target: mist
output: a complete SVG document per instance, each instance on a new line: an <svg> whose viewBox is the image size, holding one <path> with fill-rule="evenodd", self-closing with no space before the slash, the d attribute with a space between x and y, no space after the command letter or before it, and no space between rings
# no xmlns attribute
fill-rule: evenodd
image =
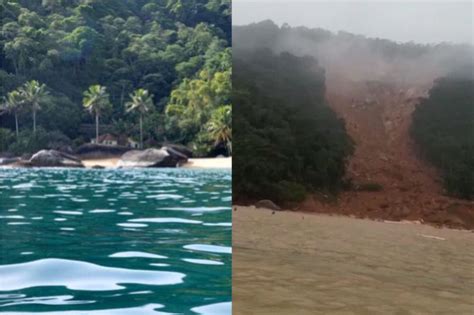
<svg viewBox="0 0 474 315"><path fill-rule="evenodd" d="M436 0L408 1L404 0L392 1L359 1L355 0L343 1L332 1L310 0L303 1L265 0L233 0L233 25L244 25L269 19L280 25L287 23L293 27L302 26L313 28L323 28L334 32L345 31L370 37L375 37L387 39L398 42L411 42L426 44L436 44L444 42L473 44L473 1L442 1Z"/></svg>
<svg viewBox="0 0 474 315"><path fill-rule="evenodd" d="M457 72L472 75L471 69L473 52L472 46L467 44L424 44L406 43L402 44L384 39L376 39L344 32L331 32L320 28L292 27L286 24L280 27L271 21L266 21L244 27L234 27L234 37L233 42L234 52L238 58L239 51L266 47L277 53L286 51L298 56L313 56L325 70L327 80L343 79L353 81L380 81L405 85L425 85L429 84L439 77Z"/></svg>

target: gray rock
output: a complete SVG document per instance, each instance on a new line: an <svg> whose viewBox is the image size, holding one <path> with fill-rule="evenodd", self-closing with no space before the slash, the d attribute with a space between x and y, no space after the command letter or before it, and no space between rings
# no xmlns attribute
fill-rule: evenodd
<svg viewBox="0 0 474 315"><path fill-rule="evenodd" d="M184 155L188 158L190 158L194 155L193 154L192 150L185 146L177 144L166 144L162 147L166 148L170 148Z"/></svg>
<svg viewBox="0 0 474 315"><path fill-rule="evenodd" d="M281 210L281 208L275 204L275 203L270 200L260 200L255 204L256 208L264 208L274 210Z"/></svg>
<svg viewBox="0 0 474 315"><path fill-rule="evenodd" d="M71 155L61 152L54 150L41 150L33 155L29 160L28 163L30 166L39 167L84 167L81 161L77 158Z"/></svg>
<svg viewBox="0 0 474 315"><path fill-rule="evenodd" d="M174 167L187 161L187 156L169 147L164 147L160 149L151 148L142 151L138 150L129 151L123 154L117 165L120 168L152 167Z"/></svg>

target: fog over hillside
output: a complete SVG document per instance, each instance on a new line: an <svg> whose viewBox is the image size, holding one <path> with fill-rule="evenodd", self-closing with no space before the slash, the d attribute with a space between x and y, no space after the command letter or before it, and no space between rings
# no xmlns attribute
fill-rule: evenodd
<svg viewBox="0 0 474 315"><path fill-rule="evenodd" d="M245 26L233 26L233 42L234 52L238 58L239 51L266 47L276 52L286 51L299 56L305 55L314 56L326 70L328 79L341 78L357 81L373 80L403 84L426 84L443 75L459 71L472 76L469 65L473 64L473 46L466 44L443 44L433 45L410 43L398 43L383 39L376 39L344 32L334 33L320 28L314 29L303 27L290 27L286 25L278 26L273 22L269 20Z"/></svg>
<svg viewBox="0 0 474 315"><path fill-rule="evenodd" d="M473 44L473 2L468 0L396 0L270 0L233 0L233 25L246 25L265 20L272 20L279 25L286 23L292 26L320 27L334 32L345 31L370 37L383 38L398 42L409 42L437 44L443 42Z"/></svg>

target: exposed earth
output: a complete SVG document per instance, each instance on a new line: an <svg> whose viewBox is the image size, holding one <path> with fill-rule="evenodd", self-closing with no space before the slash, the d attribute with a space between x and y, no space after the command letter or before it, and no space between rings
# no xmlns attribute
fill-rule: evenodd
<svg viewBox="0 0 474 315"><path fill-rule="evenodd" d="M355 151L349 162L347 178L351 178L354 188L341 194L336 201L329 202L322 196L310 196L297 210L316 212L333 213L388 220L417 220L430 224L461 228L474 229L474 202L448 197L444 192L441 179L435 168L420 157L409 134L412 114L420 98L428 96L429 84L415 86L411 85L381 83L377 81L355 82L331 79L327 85L327 98L330 105L346 123L347 130L355 143Z"/></svg>

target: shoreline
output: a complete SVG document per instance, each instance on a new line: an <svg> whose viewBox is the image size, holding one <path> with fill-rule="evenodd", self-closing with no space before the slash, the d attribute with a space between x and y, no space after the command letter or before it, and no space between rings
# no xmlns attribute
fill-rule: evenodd
<svg viewBox="0 0 474 315"><path fill-rule="evenodd" d="M394 225L407 225L428 226L437 229L444 229L458 231L464 231L474 233L474 228L466 225L462 225L442 224L438 222L433 222L422 218L408 219L402 219L377 217L361 216L356 213L333 211L328 211L326 208L325 211L312 211L305 208L289 209L273 210L265 208L258 208L252 204L234 204L232 208L246 208L258 211L262 210L265 211L273 211L276 213L291 213L304 216L317 216L343 218L389 224Z"/></svg>
<svg viewBox="0 0 474 315"><path fill-rule="evenodd" d="M438 230L445 230L465 232L470 233L474 233L474 229L464 228L453 226L440 224L436 224L432 222L421 219L417 219L409 220L410 219L394 220L372 217L362 217L355 214L334 212L320 212L304 210L299 209L295 210L289 209L273 210L266 208L258 208L254 205L234 204L233 203L232 208L242 209L249 209L252 211L259 211L281 213L288 213L296 215L312 217L318 217L339 218L352 220L372 222L393 225L405 225L426 226Z"/></svg>
<svg viewBox="0 0 474 315"><path fill-rule="evenodd" d="M197 169L232 169L232 158L228 157L224 158L217 157L215 158L191 158L184 164L180 166L180 168ZM107 158L85 159L80 159L86 168L92 168L95 166L103 168L116 168L120 157L111 157Z"/></svg>
<svg viewBox="0 0 474 315"><path fill-rule="evenodd" d="M227 157L225 158L190 158L186 163L176 168L195 169L232 169L232 157ZM120 158L112 157L114 158L80 159L86 169L96 168L101 169L113 169L117 168L117 164ZM0 169L3 168L24 168L24 166L13 164L7 164L5 165L0 165Z"/></svg>

